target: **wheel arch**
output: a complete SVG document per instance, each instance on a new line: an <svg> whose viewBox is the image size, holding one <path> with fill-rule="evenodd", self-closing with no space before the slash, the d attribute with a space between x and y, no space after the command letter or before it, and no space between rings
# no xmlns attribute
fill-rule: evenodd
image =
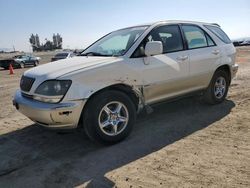
<svg viewBox="0 0 250 188"><path fill-rule="evenodd" d="M102 92L106 92L114 90L119 91L126 94L132 101L135 106L136 110L138 110L140 101L140 97L139 96L135 91L132 86L122 83L117 83L103 88L99 90L98 90L90 95L87 100L82 110L82 112L79 121L78 125L82 126L80 122L82 122L84 113L85 113L87 107L89 102L96 96L102 93Z"/></svg>
<svg viewBox="0 0 250 188"><path fill-rule="evenodd" d="M215 71L215 72L221 70L225 71L228 75L229 77L229 85L231 82L231 73L230 66L227 64L226 64L219 66Z"/></svg>
<svg viewBox="0 0 250 188"><path fill-rule="evenodd" d="M138 106L140 99L139 101L139 96L138 96L133 88L134 87L123 83L116 83L118 84L114 84L103 88L95 92L91 95L89 97L87 101L87 102L93 98L97 95L103 92L108 92L106 91L114 90L122 92L129 96L129 97L135 105L135 106L137 110Z"/></svg>

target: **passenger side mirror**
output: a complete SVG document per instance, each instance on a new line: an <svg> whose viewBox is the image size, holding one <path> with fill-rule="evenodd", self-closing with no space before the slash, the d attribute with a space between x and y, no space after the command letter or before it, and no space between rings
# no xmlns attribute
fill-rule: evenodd
<svg viewBox="0 0 250 188"><path fill-rule="evenodd" d="M161 41L150 41L149 43L148 41L145 47L145 55L147 56L151 56L161 54L163 53L163 46Z"/></svg>

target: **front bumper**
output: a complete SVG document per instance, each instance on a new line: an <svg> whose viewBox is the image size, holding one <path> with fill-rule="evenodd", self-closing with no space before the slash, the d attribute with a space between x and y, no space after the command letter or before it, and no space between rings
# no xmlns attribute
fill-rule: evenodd
<svg viewBox="0 0 250 188"><path fill-rule="evenodd" d="M47 103L40 102L23 96L22 95L20 90L17 90L14 97L13 104L16 108L16 109L29 118L33 121L40 125L50 128L67 129L72 129L77 127L81 114L83 107L86 102L85 100L79 100L59 103L55 104Z"/></svg>
<svg viewBox="0 0 250 188"><path fill-rule="evenodd" d="M239 65L238 64L235 64L231 65L231 78L234 78L235 77L238 70Z"/></svg>

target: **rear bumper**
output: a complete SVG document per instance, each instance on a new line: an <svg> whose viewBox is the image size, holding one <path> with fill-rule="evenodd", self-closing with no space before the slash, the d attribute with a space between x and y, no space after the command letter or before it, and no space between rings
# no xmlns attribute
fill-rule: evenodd
<svg viewBox="0 0 250 188"><path fill-rule="evenodd" d="M13 104L19 112L20 112L38 124L49 128L62 129L72 129L77 127L85 101L83 100L72 101L55 104L45 103L30 99L22 96L22 95L19 89L14 96Z"/></svg>

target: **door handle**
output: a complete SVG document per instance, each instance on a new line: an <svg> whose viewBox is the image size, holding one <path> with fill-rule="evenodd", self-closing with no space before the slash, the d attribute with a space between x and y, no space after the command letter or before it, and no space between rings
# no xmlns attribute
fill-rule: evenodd
<svg viewBox="0 0 250 188"><path fill-rule="evenodd" d="M215 55L217 55L221 52L218 50L214 50L211 52Z"/></svg>
<svg viewBox="0 0 250 188"><path fill-rule="evenodd" d="M183 61L189 58L188 57L187 55L183 55L185 56L181 56L177 57L177 60L179 60Z"/></svg>

